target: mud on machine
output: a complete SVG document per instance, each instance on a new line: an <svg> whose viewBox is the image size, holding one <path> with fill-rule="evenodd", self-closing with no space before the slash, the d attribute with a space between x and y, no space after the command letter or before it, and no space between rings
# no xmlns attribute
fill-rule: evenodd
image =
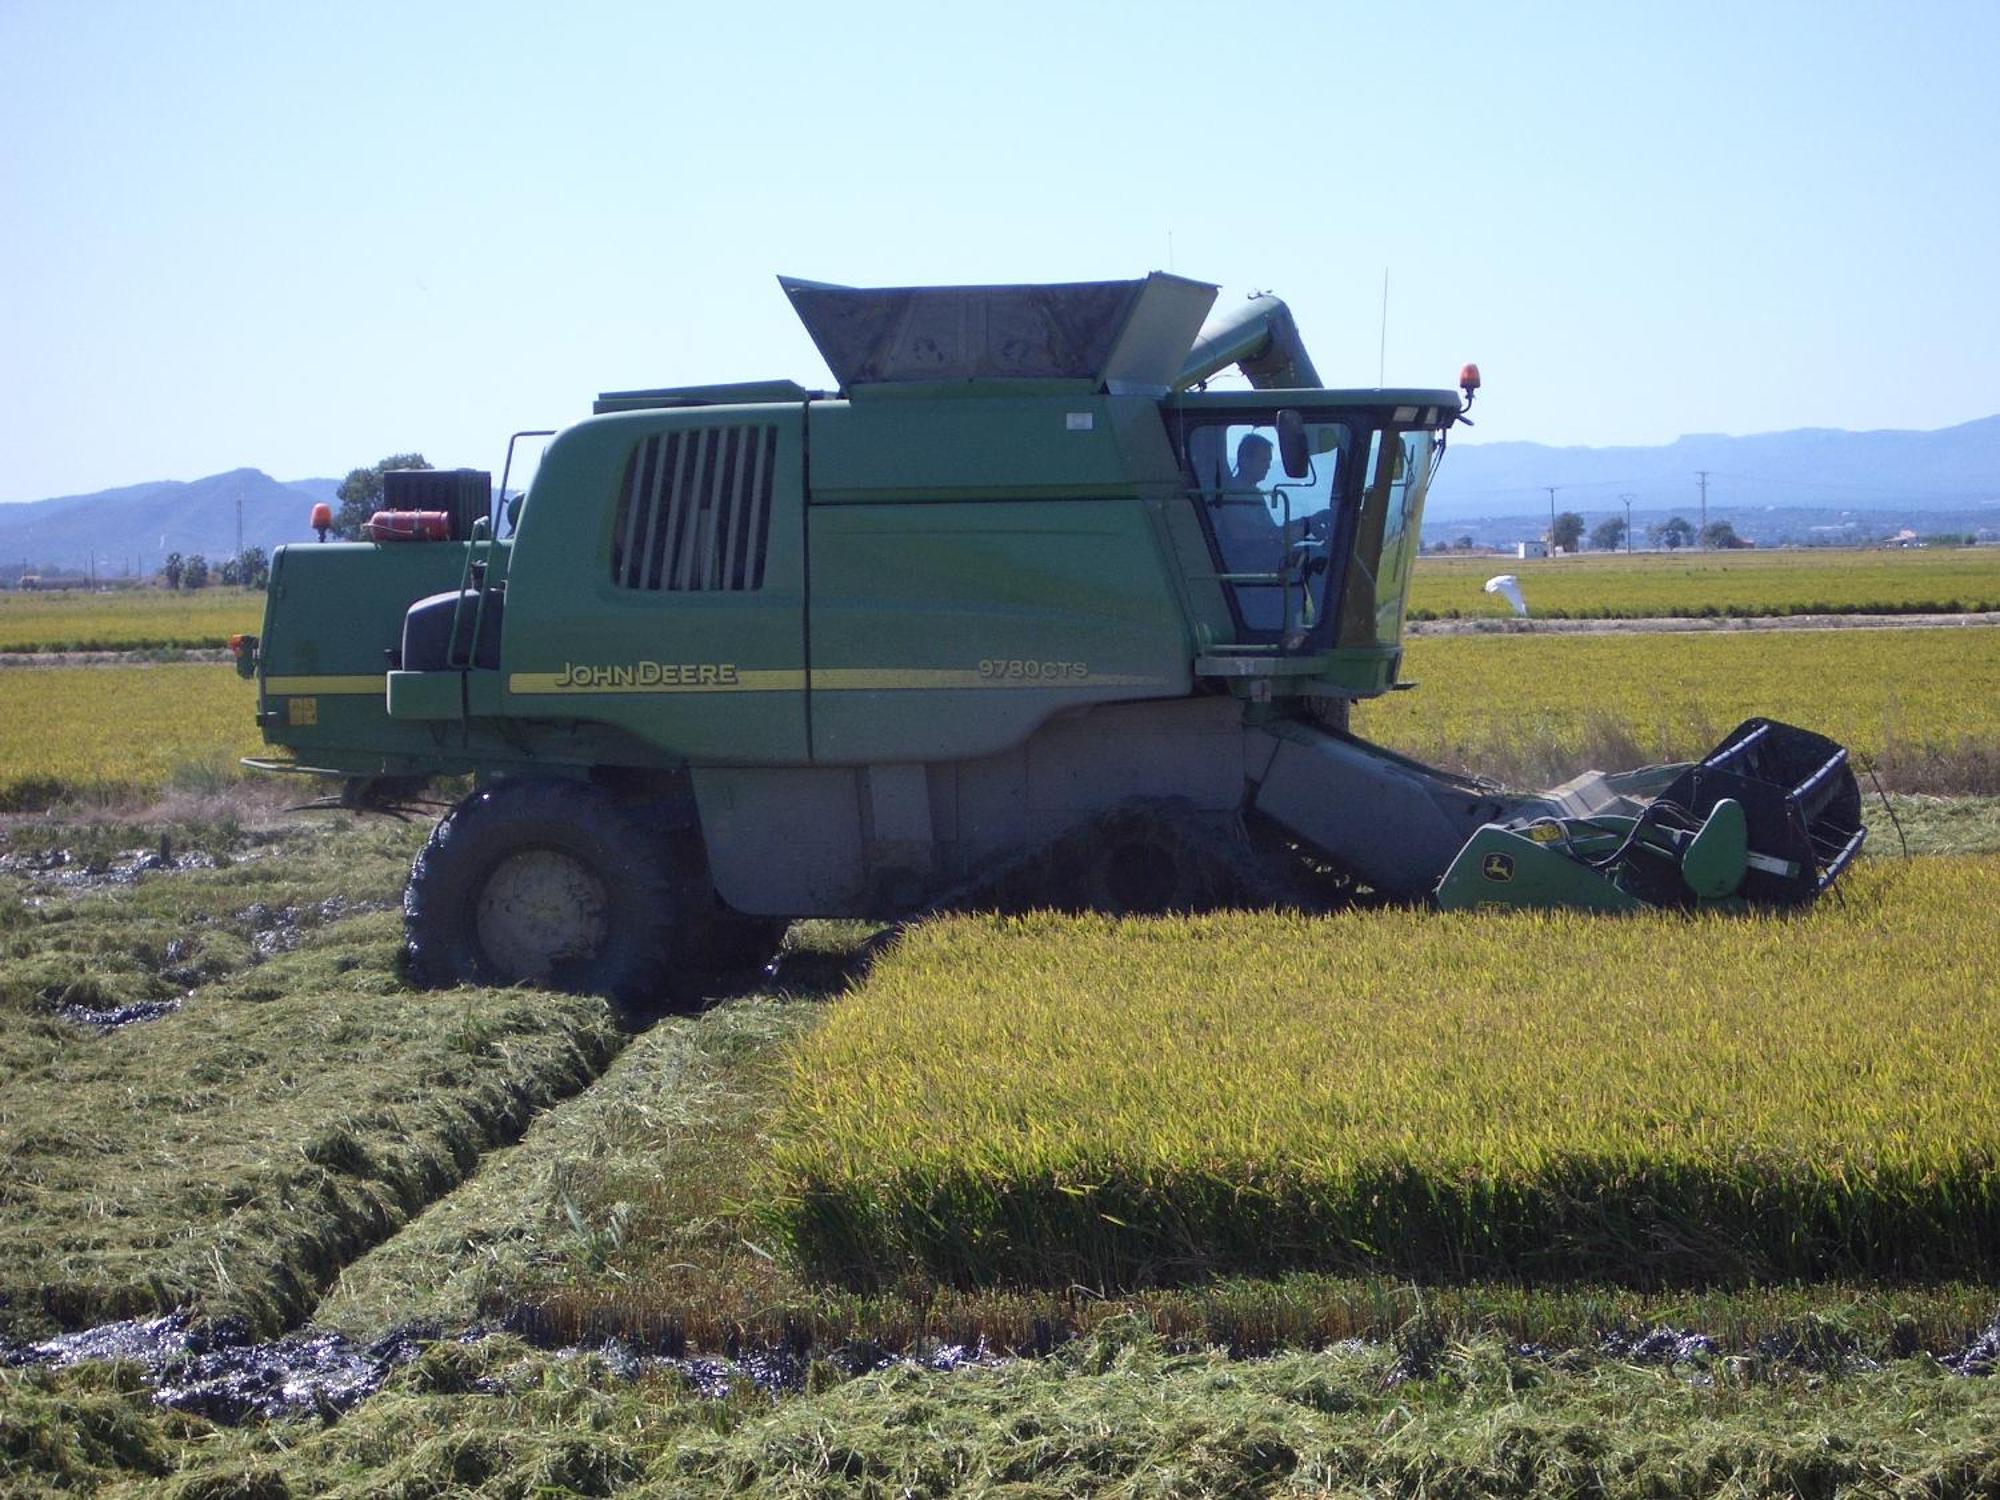
<svg viewBox="0 0 2000 1500"><path fill-rule="evenodd" d="M1306 869L1440 907L1786 905L1814 900L1861 846L1859 792L1840 746L1801 729L1753 719L1697 764L1584 776L1528 796L1417 764L1349 733L1349 704L1398 689L1405 607L1426 489L1479 382L1469 365L1458 389L1325 389L1283 302L1262 295L1215 314L1215 287L1158 272L1141 280L1057 285L856 289L788 279L780 283L839 383L832 393L781 381L608 393L550 445L509 527L483 473L393 475L367 541L278 548L262 634L237 643L265 739L290 755L253 764L341 777L350 806L395 799L434 777L475 778L416 860L404 903L413 971L426 982L530 982L649 1003L767 952L789 917L890 917L959 897L1150 912L1286 898ZM1250 389L1207 388L1233 365Z"/></svg>

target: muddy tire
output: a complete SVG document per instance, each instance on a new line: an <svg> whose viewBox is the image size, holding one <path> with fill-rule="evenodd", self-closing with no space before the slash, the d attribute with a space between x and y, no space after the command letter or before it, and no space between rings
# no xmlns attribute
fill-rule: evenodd
<svg viewBox="0 0 2000 1500"><path fill-rule="evenodd" d="M603 791L583 783L523 778L484 788L465 799L438 825L414 865L403 903L411 976L428 986L529 984L573 993L602 995L629 1011L671 998L673 942L684 895L677 885L670 848Z"/></svg>

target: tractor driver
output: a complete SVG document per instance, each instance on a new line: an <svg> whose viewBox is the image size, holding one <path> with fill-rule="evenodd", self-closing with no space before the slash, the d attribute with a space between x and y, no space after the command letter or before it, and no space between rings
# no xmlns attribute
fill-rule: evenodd
<svg viewBox="0 0 2000 1500"><path fill-rule="evenodd" d="M1274 568L1276 559L1268 555L1281 539L1280 530L1274 521L1262 485L1270 470L1274 446L1270 439L1252 431L1239 441L1234 472L1228 476L1217 512L1217 531L1231 569L1245 570Z"/></svg>

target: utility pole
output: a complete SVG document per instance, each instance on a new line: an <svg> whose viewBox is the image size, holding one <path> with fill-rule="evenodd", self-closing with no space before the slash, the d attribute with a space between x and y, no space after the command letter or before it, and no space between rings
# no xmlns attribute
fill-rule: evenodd
<svg viewBox="0 0 2000 1500"><path fill-rule="evenodd" d="M1634 496L1628 492L1619 496L1620 501L1625 505L1627 525L1626 535L1628 556L1632 555L1633 547L1632 524L1632 503Z"/></svg>
<svg viewBox="0 0 2000 1500"><path fill-rule="evenodd" d="M1554 486L1544 486L1549 496L1551 522L1548 538L1548 556L1551 560L1555 557L1556 545L1556 506L1555 497L1558 487Z"/></svg>
<svg viewBox="0 0 2000 1500"><path fill-rule="evenodd" d="M1701 497L1700 506L1700 529L1697 536L1697 547L1706 548L1707 519L1706 514L1706 501L1709 471L1697 471L1699 480Z"/></svg>

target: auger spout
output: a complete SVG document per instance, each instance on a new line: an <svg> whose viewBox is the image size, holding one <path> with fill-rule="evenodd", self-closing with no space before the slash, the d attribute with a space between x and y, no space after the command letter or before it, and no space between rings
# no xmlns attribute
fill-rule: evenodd
<svg viewBox="0 0 2000 1500"><path fill-rule="evenodd" d="M1320 381L1287 303L1272 294L1258 293L1234 308L1216 312L1202 325L1173 388L1185 390L1231 365L1238 365L1256 389L1318 388Z"/></svg>

